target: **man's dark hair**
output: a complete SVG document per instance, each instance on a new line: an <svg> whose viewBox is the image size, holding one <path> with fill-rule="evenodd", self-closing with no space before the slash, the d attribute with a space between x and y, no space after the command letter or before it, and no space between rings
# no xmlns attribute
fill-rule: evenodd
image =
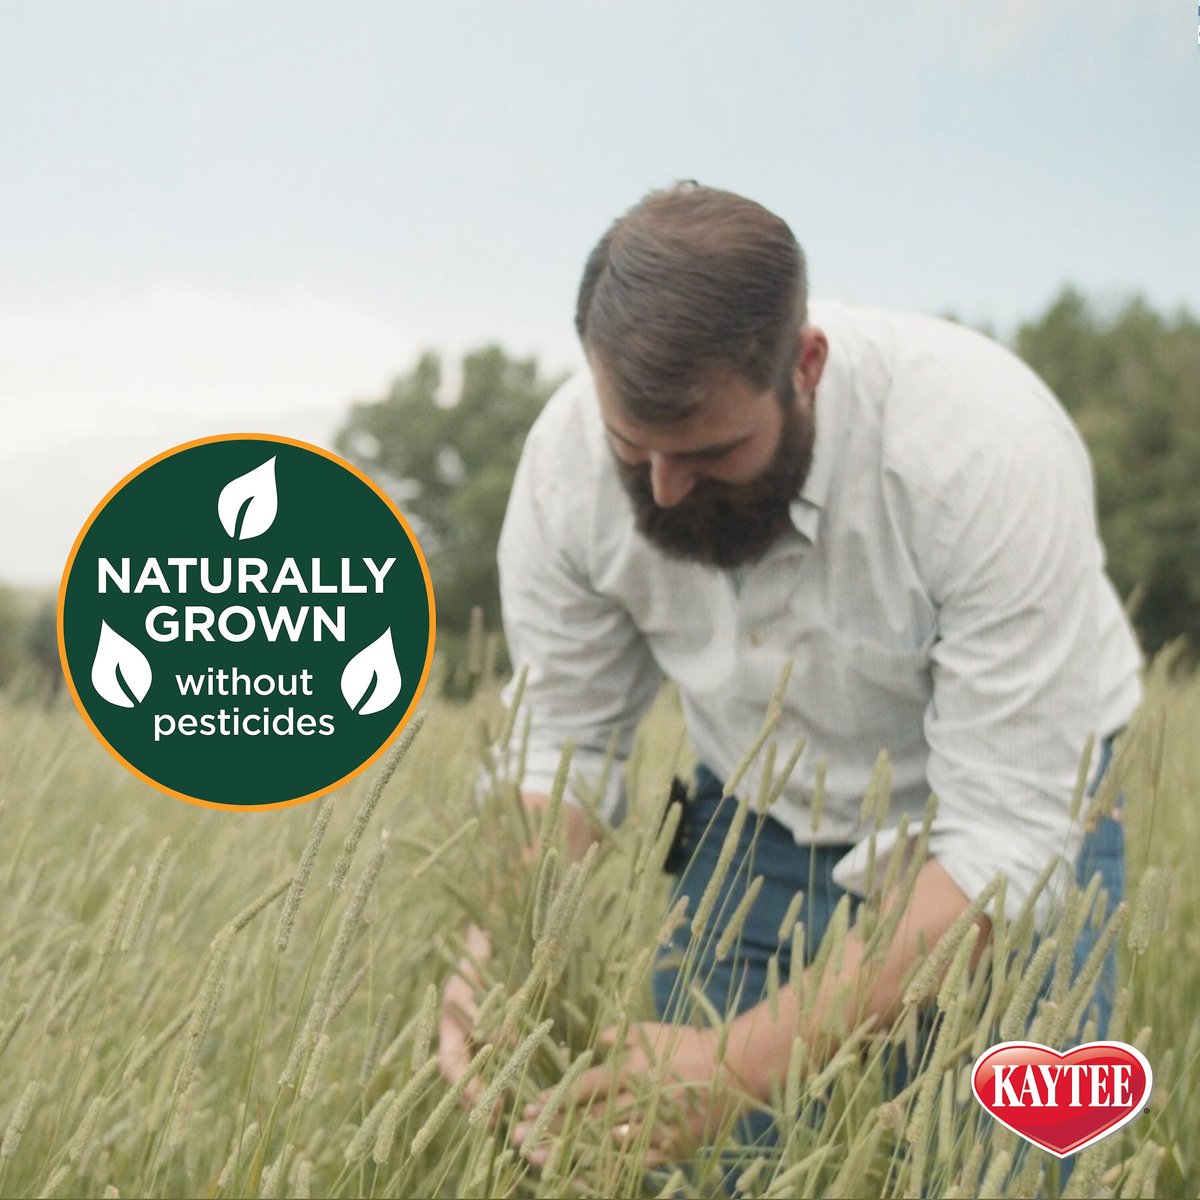
<svg viewBox="0 0 1200 1200"><path fill-rule="evenodd" d="M686 183L651 193L612 225L588 257L577 298L576 329L586 350L598 357L620 403L637 421L669 424L686 416L703 400L704 389L723 374L734 370L760 389L779 388L793 369L797 333L807 317L807 279L803 253L787 223L757 203L722 190Z"/></svg>

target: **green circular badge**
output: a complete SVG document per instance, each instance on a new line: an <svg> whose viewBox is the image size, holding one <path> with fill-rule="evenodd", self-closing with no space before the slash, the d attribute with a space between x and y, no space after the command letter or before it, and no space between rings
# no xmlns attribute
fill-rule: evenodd
<svg viewBox="0 0 1200 1200"><path fill-rule="evenodd" d="M59 589L58 644L68 685L87 723L118 761L165 792L191 802L221 808L262 809L299 803L331 790L369 765L403 728L423 692L432 659L436 614L427 564L410 527L389 498L355 467L322 449L282 437L246 433L187 442L152 459L123 480L95 510L75 542Z"/></svg>

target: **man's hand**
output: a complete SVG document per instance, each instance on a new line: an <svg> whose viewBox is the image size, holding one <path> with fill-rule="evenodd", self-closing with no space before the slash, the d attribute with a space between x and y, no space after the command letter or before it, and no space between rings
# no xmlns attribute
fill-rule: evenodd
<svg viewBox="0 0 1200 1200"><path fill-rule="evenodd" d="M479 967L489 959L491 951L490 939L484 931L473 925L467 931L465 952L444 990L438 1029L438 1055L441 1074L452 1085L458 1082L465 1073L476 1049L471 1039L478 1013ZM468 1082L463 1093L463 1103L470 1108L485 1089L482 1081L477 1077Z"/></svg>
<svg viewBox="0 0 1200 1200"><path fill-rule="evenodd" d="M765 1099L782 1074L798 1034L811 1047L820 1044L822 1056L832 1054L844 1036L863 1020L889 1023L901 1011L901 986L909 971L970 909L970 902L935 859L922 864L907 909L880 962L868 964L858 930L848 934L839 963L816 980L801 976L804 989L815 989L807 1016L795 981L780 989L778 1016L773 1016L766 1000L738 1015L727 1032L724 1057L718 1058L720 1031L653 1023L634 1025L611 1061L581 1074L566 1100L566 1110L601 1112L620 1143L644 1141L649 1165L675 1160L693 1146L711 1143L723 1123L758 1099ZM529 1137L540 1107L529 1105L512 1139L519 1146ZM536 1148L527 1155L534 1164L544 1164L548 1152ZM556 1133L563 1128L565 1113L557 1114L546 1133ZM611 1029L601 1036L602 1044L614 1046L617 1032ZM976 917L983 930L982 944L991 928L987 916ZM899 900L895 893L882 906L886 914Z"/></svg>
<svg viewBox="0 0 1200 1200"><path fill-rule="evenodd" d="M491 943L489 934L472 924L467 931L464 953L444 988L438 1028L438 1056L440 1072L452 1087L461 1080L479 1047L474 1039L479 1012L480 969L491 957ZM562 834L568 856L573 862L582 859L599 834L586 812L573 803L564 803L561 808ZM522 802L536 831L542 821L551 797L541 793L522 792ZM536 838L523 848L513 867L526 872L535 868L545 850ZM471 1109L486 1089L485 1083L478 1076L467 1081L462 1093L462 1104ZM502 1105L498 1105L492 1119L498 1119Z"/></svg>
<svg viewBox="0 0 1200 1200"><path fill-rule="evenodd" d="M468 928L464 954L444 988L438 1030L438 1055L441 1074L452 1085L462 1078L477 1048L473 1043L472 1036L478 1015L479 967L490 959L491 943L488 933L473 925ZM572 861L580 859L598 835L584 811L573 804L563 804L561 817L565 823L566 849ZM539 821L551 798L541 793L523 793L522 802L534 821ZM521 869L528 870L538 861L543 849L535 842L523 849L520 856ZM469 1108L485 1088L480 1080L472 1079L464 1089L463 1101Z"/></svg>
<svg viewBox="0 0 1200 1200"><path fill-rule="evenodd" d="M618 1146L637 1145L643 1148L647 1167L678 1160L694 1147L714 1142L721 1127L746 1105L746 1097L734 1072L718 1058L719 1031L652 1022L631 1025L623 1044L617 1045L619 1031L614 1027L602 1032L598 1044L613 1049L608 1061L583 1073L571 1088L563 1107L546 1132L552 1136L560 1131L573 1110L581 1114L591 1113L606 1123L612 1121L612 1135ZM519 1147L528 1139L549 1092L524 1109L522 1122L513 1130L513 1143ZM527 1156L536 1167L546 1164L549 1146L537 1146ZM646 1108L654 1097L653 1112Z"/></svg>

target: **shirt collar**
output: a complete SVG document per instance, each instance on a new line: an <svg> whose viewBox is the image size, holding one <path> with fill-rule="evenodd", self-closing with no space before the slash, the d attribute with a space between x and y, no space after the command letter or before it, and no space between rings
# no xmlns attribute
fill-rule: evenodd
<svg viewBox="0 0 1200 1200"><path fill-rule="evenodd" d="M812 466L800 494L788 507L793 526L810 542L815 542L822 511L826 504L834 474L841 457L847 431L847 413L852 390L850 367L837 340L831 337L828 357L815 396L815 434Z"/></svg>

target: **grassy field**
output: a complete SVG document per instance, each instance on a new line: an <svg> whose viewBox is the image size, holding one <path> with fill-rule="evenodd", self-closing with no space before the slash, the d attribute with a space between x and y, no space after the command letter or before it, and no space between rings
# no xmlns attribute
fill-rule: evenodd
<svg viewBox="0 0 1200 1200"><path fill-rule="evenodd" d="M774 1110L791 1115L771 1152L744 1150L729 1130L715 1150L668 1169L646 1170L644 1142L616 1143L614 1114L566 1123L541 1170L510 1144L511 1113L590 1054L600 1028L649 1014L649 979L667 897L655 837L669 775L687 758L676 708L666 694L643 726L630 772L634 814L581 868L569 869L549 829L542 857L522 871L512 868L524 831L512 787L500 773L480 813L472 794L484 749L506 721L494 694L482 693L463 706L431 701L409 751L325 801L282 812L240 814L198 809L159 795L116 766L69 707L0 700L0 1196L363 1196L720 1195L733 1179L746 1196L1060 1195L1054 1159L1039 1151L1018 1154L1017 1139L982 1112L970 1094L969 1065L1000 1021L1030 1002L1028 923L1011 922L977 971L940 992L946 1016L920 1075L899 1098L885 1096L882 1065L889 1043L911 1037L914 1009L890 1032L865 1031L828 1065L797 1048ZM1167 679L1162 665L1152 673L1150 699L1114 770L1127 796L1131 890L1120 928L1122 995L1114 1033L1145 1051L1157 1076L1151 1112L1081 1156L1065 1194L1191 1196L1200 1194L1200 871L1200 678ZM484 978L477 1069L503 1105L493 1125L491 1097L472 1115L440 1078L431 1060L433 1004L471 916L493 929L496 953ZM1049 1042L1087 995L1064 977L1035 1009L1033 1032ZM668 1113L671 1099L650 1079L643 1102Z"/></svg>

